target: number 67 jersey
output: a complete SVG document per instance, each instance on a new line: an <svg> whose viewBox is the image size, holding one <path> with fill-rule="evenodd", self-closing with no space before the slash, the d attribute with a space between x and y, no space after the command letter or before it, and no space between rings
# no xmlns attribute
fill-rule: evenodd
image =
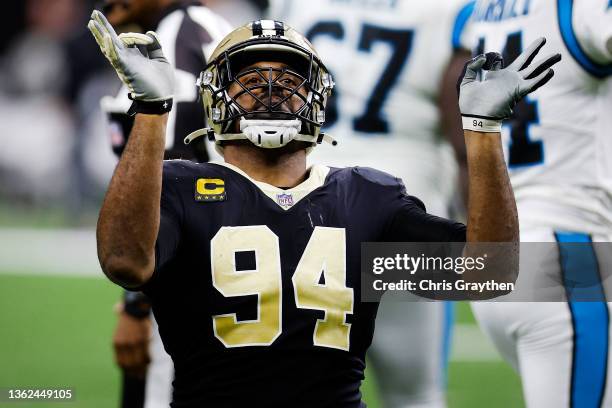
<svg viewBox="0 0 612 408"><path fill-rule="evenodd" d="M463 28L473 5L469 0L434 0L420 1L398 0L310 0L306 1L272 0L271 17L285 22L304 34L312 42L334 77L336 84L326 110L325 130L340 142L337 148L314 149L309 158L312 162L338 166L367 166L379 169L402 178L413 194L418 195L432 213L445 216L455 189L456 164L452 150L441 131L441 116L438 104L443 76L455 49L460 48Z"/></svg>
<svg viewBox="0 0 612 408"><path fill-rule="evenodd" d="M245 406L286 407L361 407L361 396L359 390L365 366L365 353L372 340L377 303L360 303L360 242L377 241L465 241L465 226L427 214L418 199L408 196L399 180L384 173L365 168L332 169L322 166L312 166L307 179L296 187L286 190L253 180L237 168L227 164L198 164L186 161L165 161L161 203L160 227L156 247L156 266L153 276L142 289L151 297L162 340L175 365L173 407L241 407Z"/></svg>
<svg viewBox="0 0 612 408"><path fill-rule="evenodd" d="M517 201L522 226L545 226L561 230L580 231L593 234L607 234L612 228L612 50L606 49L606 43L612 36L612 3L608 0L527 0L501 1L481 0L476 4L467 35L476 54L492 51L503 52L506 65L513 61L525 47L538 37L544 36L548 40L539 57L558 52L562 54L562 61L554 67L555 75L548 85L539 89L516 106L514 116L506 122L502 132L511 179Z"/></svg>

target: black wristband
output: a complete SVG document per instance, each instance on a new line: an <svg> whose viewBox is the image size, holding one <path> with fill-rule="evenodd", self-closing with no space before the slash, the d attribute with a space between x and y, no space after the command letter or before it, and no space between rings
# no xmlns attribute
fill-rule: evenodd
<svg viewBox="0 0 612 408"><path fill-rule="evenodd" d="M151 304L150 300L146 295L141 292L135 292L125 291L124 296L124 312L133 317L140 319L145 318L149 316L151 311Z"/></svg>
<svg viewBox="0 0 612 408"><path fill-rule="evenodd" d="M129 116L133 116L137 113L150 114L161 115L171 111L173 104L173 99L166 99L168 100L156 101L153 102L145 101L134 100L127 113Z"/></svg>

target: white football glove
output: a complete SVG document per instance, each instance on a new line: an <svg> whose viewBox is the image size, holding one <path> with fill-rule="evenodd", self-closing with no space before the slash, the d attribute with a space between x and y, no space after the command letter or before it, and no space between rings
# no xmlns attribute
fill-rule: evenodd
<svg viewBox="0 0 612 408"><path fill-rule="evenodd" d="M552 54L532 64L533 60L547 40L542 37L535 41L507 67L503 69L503 59L500 54L494 52L479 55L466 63L463 74L458 85L459 105L463 120L463 129L484 132L501 132L501 121L512 115L514 106L525 96L547 83L554 76L554 71L550 67L562 59L560 54ZM483 69L487 71L484 81L478 79L478 73Z"/></svg>
<svg viewBox="0 0 612 408"><path fill-rule="evenodd" d="M126 33L118 36L111 25L100 11L94 10L89 21L88 26L103 53L114 68L122 82L130 89L130 98L136 102L132 107L136 112L151 113L162 113L170 110L174 91L174 70L164 55L159 41L155 32L150 31L145 34L133 33Z"/></svg>

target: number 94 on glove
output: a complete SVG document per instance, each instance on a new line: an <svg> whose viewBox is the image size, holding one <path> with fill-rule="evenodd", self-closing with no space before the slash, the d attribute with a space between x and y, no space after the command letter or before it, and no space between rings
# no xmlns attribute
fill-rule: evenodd
<svg viewBox="0 0 612 408"><path fill-rule="evenodd" d="M479 55L467 62L458 83L459 105L463 120L463 129L484 132L501 132L501 122L512 115L514 106L524 97L547 83L555 75L552 66L561 60L561 55L557 53L552 54L533 62L538 53L545 44L547 39L541 37L534 42L508 66L504 68L504 62L502 57L499 53L493 52Z"/></svg>

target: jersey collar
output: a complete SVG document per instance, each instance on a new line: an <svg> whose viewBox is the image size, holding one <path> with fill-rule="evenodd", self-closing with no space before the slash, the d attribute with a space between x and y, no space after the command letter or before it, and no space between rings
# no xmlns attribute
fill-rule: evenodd
<svg viewBox="0 0 612 408"><path fill-rule="evenodd" d="M321 165L314 165L309 168L309 175L306 180L294 187L289 189L282 189L264 182L255 180L239 168L231 164L221 161L215 161L211 163L223 166L241 175L250 181L281 208L287 210L294 206L298 202L307 195L316 189L324 185L325 181L330 170L329 167Z"/></svg>

